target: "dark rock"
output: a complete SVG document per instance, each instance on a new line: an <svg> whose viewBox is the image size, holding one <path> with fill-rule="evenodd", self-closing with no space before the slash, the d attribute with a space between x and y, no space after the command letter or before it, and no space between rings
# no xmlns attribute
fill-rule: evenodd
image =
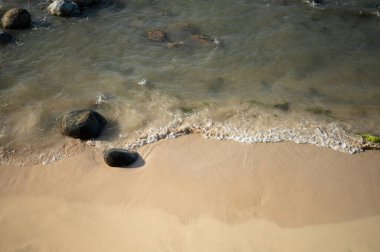
<svg viewBox="0 0 380 252"><path fill-rule="evenodd" d="M6 32L0 30L0 44L4 44L13 42L14 41L14 37L10 34Z"/></svg>
<svg viewBox="0 0 380 252"><path fill-rule="evenodd" d="M2 18L2 25L4 29L25 29L31 27L31 17L30 13L26 10L21 8L13 8L6 12Z"/></svg>
<svg viewBox="0 0 380 252"><path fill-rule="evenodd" d="M63 116L62 123L62 132L63 134L74 138L78 138L84 140L95 138L99 136L102 130L107 123L106 119L96 111L88 109L79 110L71 111L67 113Z"/></svg>
<svg viewBox="0 0 380 252"><path fill-rule="evenodd" d="M135 152L131 152L126 150L113 148L108 150L104 152L104 160L106 164L112 167L126 167L130 165L135 162L138 158L139 154Z"/></svg>
<svg viewBox="0 0 380 252"><path fill-rule="evenodd" d="M164 31L160 29L153 29L147 32L147 38L152 41L159 42L163 42L167 40L167 33Z"/></svg>
<svg viewBox="0 0 380 252"><path fill-rule="evenodd" d="M66 0L54 0L47 8L50 14L57 16L69 17L74 15L81 14L79 6L74 2Z"/></svg>

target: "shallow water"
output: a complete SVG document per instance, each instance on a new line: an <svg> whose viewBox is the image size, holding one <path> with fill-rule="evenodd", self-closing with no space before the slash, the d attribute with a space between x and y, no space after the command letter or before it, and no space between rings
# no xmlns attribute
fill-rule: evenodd
<svg viewBox="0 0 380 252"><path fill-rule="evenodd" d="M17 38L17 43L0 47L0 139L2 163L46 162L78 151L79 142L68 139L60 134L60 118L65 111L80 108L94 108L103 114L110 122L96 145L133 147L162 138L195 131L205 136L249 142L290 140L327 146L351 153L360 150L360 140L354 133L380 134L380 70L380 32L379 1L326 1L316 6L299 0L247 1L156 1L150 0L120 1L106 1L102 4L85 9L81 17L67 18L54 17L41 10L46 1L4 1L0 2L4 9L14 6L26 7L32 13L34 26L30 31L11 31ZM158 26L168 32L171 40L184 43L181 48L168 48L166 44L148 41L145 37L145 32ZM191 40L190 33L182 29L191 26L222 43L202 44Z"/></svg>

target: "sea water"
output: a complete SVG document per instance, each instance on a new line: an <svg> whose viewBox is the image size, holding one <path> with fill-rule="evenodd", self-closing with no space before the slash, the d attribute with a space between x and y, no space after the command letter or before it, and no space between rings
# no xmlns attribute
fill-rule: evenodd
<svg viewBox="0 0 380 252"><path fill-rule="evenodd" d="M176 0L105 0L100 4L85 8L81 16L68 18L52 16L44 10L49 1L15 1L1 0L0 5L1 16L8 9L16 6L28 9L33 16L33 29L10 32L17 37L16 43L0 46L0 164L16 164L47 163L75 153L83 149L82 143L64 136L60 132L60 123L63 113L72 109L92 108L104 115L109 123L98 140L85 143L102 147L114 146L130 149L162 139L195 132L209 138L234 140L246 143L288 141L317 144L350 153L361 151L363 146L358 133L380 134L380 0L321 1L283 0L194 0L190 1ZM169 40L182 44L179 48L169 48L166 42L153 42L146 39L146 32L155 27L167 31ZM192 40L188 27L198 34L209 36L210 42L205 44Z"/></svg>

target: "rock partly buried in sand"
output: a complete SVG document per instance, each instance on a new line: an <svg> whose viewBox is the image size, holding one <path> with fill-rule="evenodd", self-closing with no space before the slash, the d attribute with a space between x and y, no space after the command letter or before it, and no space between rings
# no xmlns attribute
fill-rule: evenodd
<svg viewBox="0 0 380 252"><path fill-rule="evenodd" d="M153 29L147 32L147 38L152 41L159 42L163 42L167 40L167 33L164 31L160 29Z"/></svg>
<svg viewBox="0 0 380 252"><path fill-rule="evenodd" d="M11 9L5 13L1 20L3 28L6 29L25 29L31 27L31 17L30 13L26 10L22 8L15 8Z"/></svg>
<svg viewBox="0 0 380 252"><path fill-rule="evenodd" d="M0 31L0 44L5 44L10 43L14 41L14 37L10 34L1 30Z"/></svg>
<svg viewBox="0 0 380 252"><path fill-rule="evenodd" d="M65 0L55 0L49 5L47 9L49 12L49 13L53 15L67 17L75 15L80 14L80 10L78 5L75 3L71 1Z"/></svg>
<svg viewBox="0 0 380 252"><path fill-rule="evenodd" d="M104 159L106 164L112 167L126 167L132 164L138 159L139 155L135 152L131 152L126 150L113 148L108 150L104 152Z"/></svg>
<svg viewBox="0 0 380 252"><path fill-rule="evenodd" d="M98 137L103 129L107 122L105 118L97 112L93 110L89 109L84 109L82 110L77 110L71 111L67 113L63 116L62 123L61 128L62 126L62 132L63 134L74 138L78 138L84 140L92 139Z"/></svg>

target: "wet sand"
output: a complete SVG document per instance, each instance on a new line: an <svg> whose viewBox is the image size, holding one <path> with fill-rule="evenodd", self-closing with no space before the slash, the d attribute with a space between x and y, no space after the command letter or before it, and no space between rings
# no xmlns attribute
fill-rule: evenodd
<svg viewBox="0 0 380 252"><path fill-rule="evenodd" d="M110 168L102 160L102 150L88 147L84 152L48 165L25 167L0 166L0 251L380 251L380 152L373 151L352 155L310 145L299 145L292 143L260 144L245 144L228 141L207 140L195 135L169 140L164 140L139 148L142 158L133 169Z"/></svg>

